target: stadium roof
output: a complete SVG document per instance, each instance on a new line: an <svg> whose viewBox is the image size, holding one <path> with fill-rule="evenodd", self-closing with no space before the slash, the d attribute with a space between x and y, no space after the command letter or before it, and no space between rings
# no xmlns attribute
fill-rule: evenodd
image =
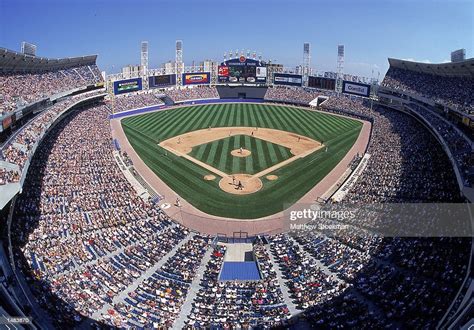
<svg viewBox="0 0 474 330"><path fill-rule="evenodd" d="M391 68L392 67L399 68L417 72L419 72L436 75L454 77L461 77L474 78L474 58L471 58L464 61L458 62L451 62L436 64L425 63L389 58L388 59Z"/></svg>
<svg viewBox="0 0 474 330"><path fill-rule="evenodd" d="M93 55L77 57L57 59L52 59L27 55L3 48L0 47L0 72L30 72L47 71L59 69L66 69L72 67L83 65L92 65L96 63L97 55Z"/></svg>

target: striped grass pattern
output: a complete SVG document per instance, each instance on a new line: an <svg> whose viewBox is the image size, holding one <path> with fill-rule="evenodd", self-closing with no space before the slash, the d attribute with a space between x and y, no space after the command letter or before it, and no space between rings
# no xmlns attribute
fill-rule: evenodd
<svg viewBox="0 0 474 330"><path fill-rule="evenodd" d="M220 170L228 174L236 174L240 173L249 174L254 174L279 163L293 156L288 148L260 139L245 135L236 135L194 147L189 155ZM230 154L232 150L238 149L241 147L252 152L248 157L235 157Z"/></svg>
<svg viewBox="0 0 474 330"><path fill-rule="evenodd" d="M125 134L138 155L162 180L182 197L204 212L219 216L246 219L252 219L277 213L295 202L327 175L349 150L357 139L362 126L360 122L350 119L298 108L276 105L236 103L192 106L156 112L124 118L122 124ZM328 147L328 152L323 148L303 158L296 160L272 173L278 176L278 180L270 181L263 179L264 187L254 194L236 196L221 191L218 185L219 178L212 181L203 181L203 175L210 174L207 170L192 162L165 151L157 145L161 141L180 134L210 127L260 127L278 129L300 134L321 142ZM227 166L227 160L220 158L217 166Z"/></svg>

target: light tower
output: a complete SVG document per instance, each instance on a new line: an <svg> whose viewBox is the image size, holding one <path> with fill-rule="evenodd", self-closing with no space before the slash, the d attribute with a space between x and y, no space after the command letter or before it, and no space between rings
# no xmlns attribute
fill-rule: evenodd
<svg viewBox="0 0 474 330"><path fill-rule="evenodd" d="M176 40L176 57L175 61L176 69L175 68L176 76L177 86L182 86L182 77L184 64L183 63L183 49L182 40Z"/></svg>
<svg viewBox="0 0 474 330"><path fill-rule="evenodd" d="M336 91L338 92L342 92L343 71L344 63L344 56L345 50L344 45L338 45L337 67L337 72Z"/></svg>
<svg viewBox="0 0 474 330"><path fill-rule="evenodd" d="M303 56L303 86L307 87L308 86L308 82L310 70L311 55L310 52L310 43L304 43Z"/></svg>
<svg viewBox="0 0 474 330"><path fill-rule="evenodd" d="M142 84L144 89L148 89L148 41L142 41L141 44L141 70Z"/></svg>

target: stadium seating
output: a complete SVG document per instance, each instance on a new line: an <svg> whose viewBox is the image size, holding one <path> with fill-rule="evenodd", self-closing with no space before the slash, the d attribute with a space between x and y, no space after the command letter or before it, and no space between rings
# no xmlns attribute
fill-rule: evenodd
<svg viewBox="0 0 474 330"><path fill-rule="evenodd" d="M167 96L171 98L174 102L178 102L191 100L206 99L218 99L219 95L216 88L213 86L206 86L202 85L204 86L188 87L172 89L166 91Z"/></svg>
<svg viewBox="0 0 474 330"><path fill-rule="evenodd" d="M108 117L111 111L109 106L100 104L75 111L53 128L36 150L29 169L34 175L28 176L16 205L12 237L19 267L27 276L34 294L51 314L58 327L69 328L88 318L116 327L171 327L184 319L186 328L272 327L287 326L290 322L303 322L319 328L366 327L435 327L452 300L465 275L470 245L469 239L453 238L426 239L404 238L383 238L376 235L361 236L357 225L337 237L330 237L322 232L309 232L296 238L282 234L253 242L253 250L263 279L258 281L218 281L226 250L225 246L210 244L209 238L194 234L169 219L157 205L138 196L121 172L114 159ZM432 135L419 123L406 114L377 107L371 110L363 99L331 96L321 110L372 120L373 128L367 152L371 154L371 161L347 195L343 203L460 202L455 176L447 157ZM65 107L60 103L42 114L15 139L28 147L35 143L49 121ZM283 88L269 88L271 97L278 94L282 101L307 103L319 94ZM168 92L176 100L205 98L216 93L210 87ZM21 166L29 154L17 152L12 146L4 154L4 158ZM290 314L293 307L302 313L293 321ZM124 97L123 110L135 103ZM148 104L147 97L139 98L138 104ZM192 285L199 285L196 293L191 290Z"/></svg>
<svg viewBox="0 0 474 330"><path fill-rule="evenodd" d="M147 93L145 94L126 94L122 96L116 97L115 96L114 100L109 102L110 107L112 108L115 113L121 112L129 110L143 108L149 106L160 105L164 105L164 102L159 98L157 94L151 93Z"/></svg>
<svg viewBox="0 0 474 330"><path fill-rule="evenodd" d="M418 72L414 72L409 70L394 67L390 67L381 85L396 91L407 92L417 96L421 96L435 101L455 109L469 113L474 112L474 97L473 93L474 85L474 79L470 78L452 77L448 77Z"/></svg>
<svg viewBox="0 0 474 330"><path fill-rule="evenodd" d="M272 101L278 101L286 103L290 103L303 104L307 105L321 94L320 92L311 89L307 89L292 87L275 86L267 89L264 99Z"/></svg>
<svg viewBox="0 0 474 330"><path fill-rule="evenodd" d="M23 127L11 141L0 150L0 160L19 166L19 171L13 170L4 170L0 171L0 180L1 184L5 184L19 181L23 167L31 155L32 149L45 132L57 118L73 104L90 97L104 93L101 91L93 91L70 97L53 105L46 109L36 116L36 118Z"/></svg>
<svg viewBox="0 0 474 330"><path fill-rule="evenodd" d="M85 66L79 66L62 70L56 70L47 72L29 73L0 73L0 100L2 100L0 107L0 116L15 110L19 107L26 105L47 97L76 88L95 84L103 81L102 76L96 65L87 65Z"/></svg>

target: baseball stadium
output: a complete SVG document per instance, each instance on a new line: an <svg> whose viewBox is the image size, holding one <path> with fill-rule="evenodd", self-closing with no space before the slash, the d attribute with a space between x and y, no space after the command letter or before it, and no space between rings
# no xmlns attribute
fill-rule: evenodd
<svg viewBox="0 0 474 330"><path fill-rule="evenodd" d="M98 2L43 3L7 0L3 6L0 57L0 323L1 329L471 329L474 325L474 218L474 58L466 58L466 49L451 51L451 61L403 59L400 52L380 41L375 59L369 49L361 50L347 37L328 36L318 45L321 31L291 30L300 19L289 16L291 36L282 30L257 42L264 49L272 49L272 41L293 45L297 35L312 42L296 42L297 59L290 49L278 48L278 53L267 55L247 49L224 51L233 35L248 27L229 26L222 32L219 27L171 28L172 18L163 17L151 24L156 4L145 1L151 10L141 18L130 18L126 4L119 2L114 10ZM124 22L125 17L138 22L167 34L167 41L144 30L121 30L122 42L104 31L103 21ZM49 8L51 17L38 18L38 31L7 32L7 24L21 23L15 12L36 18L39 8ZM437 5L425 12L425 2L419 0L392 10L399 11L408 6L419 20L434 19L446 13ZM212 1L181 13L184 22L201 12L201 18L211 18L218 5ZM65 43L61 50L49 46L65 33L89 35L82 45ZM272 14L286 15L283 2L264 18L257 12L247 14L278 30ZM459 8L445 9L456 17L473 18L472 3L460 1ZM447 50L473 39L472 29L459 34ZM179 12L182 4L168 2L158 7L168 13ZM391 5L368 2L363 14L374 5L388 11ZM39 43L21 42L21 50L12 50L25 38L37 39ZM217 60L190 61L211 53ZM380 64L359 64L357 55ZM84 22L81 32L73 30L70 23ZM357 19L349 15L343 24L357 24ZM394 26L384 25L387 32L403 23L393 19ZM311 6L337 9L323 2ZM131 39L133 51L113 52L128 47ZM65 31L60 31L49 21L56 20ZM94 33L105 41L103 45L93 40ZM139 61L140 65L119 66L125 62ZM255 45L252 29L247 43ZM326 47L332 62L325 63ZM390 41L405 45L402 37ZM374 68L386 70L376 77ZM427 47L425 56L436 58ZM322 16L323 25L333 22Z"/></svg>

